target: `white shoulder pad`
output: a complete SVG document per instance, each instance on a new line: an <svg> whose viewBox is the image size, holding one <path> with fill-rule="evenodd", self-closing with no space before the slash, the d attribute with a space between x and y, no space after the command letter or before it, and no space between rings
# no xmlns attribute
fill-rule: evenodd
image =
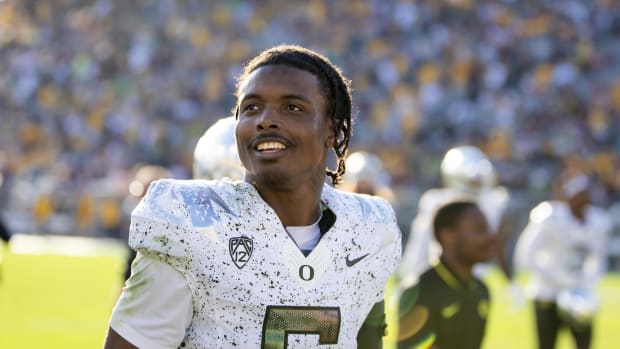
<svg viewBox="0 0 620 349"><path fill-rule="evenodd" d="M486 191L485 190L481 196L480 194L480 199L487 200L493 202L497 205L501 205L502 207L506 206L510 198L510 193L505 187L499 186Z"/></svg>
<svg viewBox="0 0 620 349"><path fill-rule="evenodd" d="M188 180L174 180L166 179L153 182L149 187L148 192L132 213L129 240L130 247L149 255L154 255L160 259L166 256L180 258L187 256L190 250L191 242L197 238L198 232L214 226L219 221L222 214L235 214L224 199L227 192L218 187L219 182ZM223 183L227 187L233 184Z"/></svg>
<svg viewBox="0 0 620 349"><path fill-rule="evenodd" d="M599 207L589 206L588 211L589 217L598 228L601 231L605 232L605 234L609 234L613 228L614 224L611 214L606 210Z"/></svg>
<svg viewBox="0 0 620 349"><path fill-rule="evenodd" d="M356 194L356 197L361 200L367 201L368 205L372 208L372 213L381 233L381 246L387 246L397 240L400 241L401 237L401 233L397 223L396 216L393 208L388 201L380 197Z"/></svg>
<svg viewBox="0 0 620 349"><path fill-rule="evenodd" d="M563 208L563 203L556 201L543 201L531 210L530 215L530 221L534 223L540 223L553 217L558 215Z"/></svg>
<svg viewBox="0 0 620 349"><path fill-rule="evenodd" d="M453 200L465 196L449 188L433 188L425 192L421 197L419 203L418 211L423 211L433 213L438 209L445 204Z"/></svg>

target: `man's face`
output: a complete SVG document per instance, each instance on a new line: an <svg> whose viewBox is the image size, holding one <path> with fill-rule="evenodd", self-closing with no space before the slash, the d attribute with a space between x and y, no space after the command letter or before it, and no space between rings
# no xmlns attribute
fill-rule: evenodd
<svg viewBox="0 0 620 349"><path fill-rule="evenodd" d="M326 102L317 77L306 71L284 65L267 65L256 69L240 84L238 100L239 118L236 130L238 153L250 179L259 183L279 186L296 185L317 176L325 177L325 161L327 150L334 144L334 132L325 114Z"/></svg>
<svg viewBox="0 0 620 349"><path fill-rule="evenodd" d="M464 211L457 225L456 240L456 244L457 253L462 260L473 264L490 260L494 255L495 247L495 236L490 232L487 221L484 215L478 208L470 207Z"/></svg>

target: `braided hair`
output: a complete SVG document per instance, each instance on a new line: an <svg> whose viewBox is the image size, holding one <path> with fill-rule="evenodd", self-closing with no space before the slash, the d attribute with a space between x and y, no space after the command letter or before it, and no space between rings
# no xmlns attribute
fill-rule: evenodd
<svg viewBox="0 0 620 349"><path fill-rule="evenodd" d="M264 51L250 61L245 67L241 75L237 78L236 93L238 98L240 85L252 72L261 67L269 65L285 65L309 72L317 77L325 98L328 103L327 114L336 132L336 140L332 147L337 159L337 166L336 170L325 169L334 186L339 184L345 171L345 160L352 129L352 102L350 81L344 77L339 68L322 55L308 49L295 45L280 45ZM239 117L239 107L237 104L233 110L235 117Z"/></svg>

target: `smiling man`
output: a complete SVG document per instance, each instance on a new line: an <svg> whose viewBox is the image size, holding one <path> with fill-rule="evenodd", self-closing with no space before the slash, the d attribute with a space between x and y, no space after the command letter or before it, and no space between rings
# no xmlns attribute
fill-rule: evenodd
<svg viewBox="0 0 620 349"><path fill-rule="evenodd" d="M440 207L437 211L432 222L435 236L443 249L439 262L420 276L418 283L404 291L400 301L399 348L468 349L479 349L483 339L489 307L489 293L487 288L473 273L473 267L477 263L489 260L494 254L495 237L490 231L484 215L474 202L457 200Z"/></svg>
<svg viewBox="0 0 620 349"><path fill-rule="evenodd" d="M237 121L235 133L239 156L246 172L244 180L183 181L165 180L153 183L147 195L133 213L129 241L139 256L111 318L106 348L306 348L318 346L328 348L379 348L385 328L382 302L385 283L398 264L400 256L400 235L393 210L385 200L376 197L342 192L326 184L327 175L336 186L344 173L344 161L351 132L351 98L349 82L324 56L297 46L278 46L263 52L247 64L237 84L237 103L233 111ZM326 159L329 150L336 152L337 168L329 171Z"/></svg>

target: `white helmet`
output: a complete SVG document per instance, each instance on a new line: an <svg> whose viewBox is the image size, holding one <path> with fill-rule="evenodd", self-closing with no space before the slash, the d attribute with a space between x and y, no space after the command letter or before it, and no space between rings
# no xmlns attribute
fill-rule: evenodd
<svg viewBox="0 0 620 349"><path fill-rule="evenodd" d="M196 179L217 179L227 177L236 180L242 179L244 175L244 169L238 156L235 138L235 129L236 123L235 118L231 116L219 120L206 130L199 140L194 151L193 177Z"/></svg>
<svg viewBox="0 0 620 349"><path fill-rule="evenodd" d="M496 174L492 164L484 153L476 147L472 146L459 146L450 149L445 155L441 163L441 172L443 181L445 186L464 192L471 193L475 193L482 189L493 187L496 183Z"/></svg>
<svg viewBox="0 0 620 349"><path fill-rule="evenodd" d="M349 154L345 162L346 170L343 176L342 187L346 190L355 192L382 196L387 199L391 199L391 193L389 189L390 181L390 175L385 171L381 159L376 155L362 151Z"/></svg>

